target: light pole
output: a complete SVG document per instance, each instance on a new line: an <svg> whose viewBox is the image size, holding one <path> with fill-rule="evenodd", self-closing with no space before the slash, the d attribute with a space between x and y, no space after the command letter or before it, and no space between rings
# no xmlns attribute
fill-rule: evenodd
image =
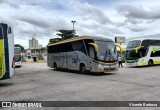
<svg viewBox="0 0 160 110"><path fill-rule="evenodd" d="M77 22L72 20L71 22L73 23L73 31L74 29L74 23Z"/></svg>

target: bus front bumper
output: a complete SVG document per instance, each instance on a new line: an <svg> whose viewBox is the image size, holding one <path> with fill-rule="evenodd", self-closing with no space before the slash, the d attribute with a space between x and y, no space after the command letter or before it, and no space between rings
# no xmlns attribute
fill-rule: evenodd
<svg viewBox="0 0 160 110"><path fill-rule="evenodd" d="M127 66L139 66L137 62L133 62L135 63L126 63Z"/></svg>
<svg viewBox="0 0 160 110"><path fill-rule="evenodd" d="M104 64L98 64L98 68L97 72L108 72L117 71L118 69L118 65L116 64L102 65Z"/></svg>
<svg viewBox="0 0 160 110"><path fill-rule="evenodd" d="M15 66L22 66L22 63L20 62L15 62Z"/></svg>

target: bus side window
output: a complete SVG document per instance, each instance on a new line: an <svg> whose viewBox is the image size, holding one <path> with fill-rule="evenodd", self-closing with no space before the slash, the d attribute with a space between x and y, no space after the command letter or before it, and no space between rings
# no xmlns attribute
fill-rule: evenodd
<svg viewBox="0 0 160 110"><path fill-rule="evenodd" d="M156 42L156 46L160 46L160 40L157 40Z"/></svg>
<svg viewBox="0 0 160 110"><path fill-rule="evenodd" d="M69 43L66 43L62 44L63 52L69 52L73 51L72 45L69 41Z"/></svg>
<svg viewBox="0 0 160 110"><path fill-rule="evenodd" d="M142 45L143 46L147 48L148 47L151 45L154 46L155 45L156 46L160 46L160 40L143 40Z"/></svg>
<svg viewBox="0 0 160 110"><path fill-rule="evenodd" d="M3 34L2 29L0 24L0 39L3 39Z"/></svg>
<svg viewBox="0 0 160 110"><path fill-rule="evenodd" d="M87 53L89 54L89 50L90 44L88 43L94 43L93 40L84 40L84 41L86 48Z"/></svg>
<svg viewBox="0 0 160 110"><path fill-rule="evenodd" d="M153 52L152 50L150 57L160 57L160 51L157 51L153 53Z"/></svg>
<svg viewBox="0 0 160 110"><path fill-rule="evenodd" d="M52 49L51 51L52 46L48 46L47 49L48 47L47 51L48 49L48 53L52 53Z"/></svg>
<svg viewBox="0 0 160 110"><path fill-rule="evenodd" d="M83 41L81 40L82 41L78 41L72 42L72 47L74 51L80 51L86 54L86 53Z"/></svg>
<svg viewBox="0 0 160 110"><path fill-rule="evenodd" d="M8 34L11 34L12 32L11 27L9 27L8 30Z"/></svg>
<svg viewBox="0 0 160 110"><path fill-rule="evenodd" d="M89 56L94 59L95 59L95 48L92 46L90 46L89 49Z"/></svg>
<svg viewBox="0 0 160 110"><path fill-rule="evenodd" d="M148 49L149 48L143 48L141 49L140 50L140 57L145 57L147 55Z"/></svg>

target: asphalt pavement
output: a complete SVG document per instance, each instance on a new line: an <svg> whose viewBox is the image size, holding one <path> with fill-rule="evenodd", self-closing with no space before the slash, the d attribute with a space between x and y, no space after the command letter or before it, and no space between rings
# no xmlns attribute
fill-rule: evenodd
<svg viewBox="0 0 160 110"><path fill-rule="evenodd" d="M80 74L77 72L59 71L55 71L47 66L45 62L41 63L27 63L23 64L21 68L16 68L14 77L10 79L0 81L0 101L160 101L160 66L146 67L126 67L124 64L124 67L115 72L108 73L102 74ZM86 110L90 109L95 110L95 109L114 110L120 109L121 110L127 110L132 108L117 108L113 107L107 108L91 108L93 107L85 108L72 108L74 107L66 108L57 107L53 108L45 108L41 109L57 110L62 109L67 110L74 109L86 109ZM27 108L30 109L40 109L38 108ZM134 108L134 109L139 110L142 108ZM147 109L153 109L153 108L144 108ZM155 109L159 110L159 108L154 108Z"/></svg>

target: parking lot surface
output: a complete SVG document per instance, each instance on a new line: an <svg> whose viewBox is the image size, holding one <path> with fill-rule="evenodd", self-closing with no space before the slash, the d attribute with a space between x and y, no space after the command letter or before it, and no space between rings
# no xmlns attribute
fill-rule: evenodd
<svg viewBox="0 0 160 110"><path fill-rule="evenodd" d="M46 63L28 63L30 64L25 64L20 68L16 68L14 77L8 80L4 80L0 81L0 101L160 101L160 66L146 67L142 67L138 68L134 67L128 67L124 66L123 68L119 68L118 72L114 72L96 75L90 74L80 74L77 72L55 71L48 67ZM65 109L69 110L75 108L58 108L57 106L56 110L61 109ZM96 109L98 108L84 108L82 109ZM118 109L125 110L123 109L129 110L126 108L120 108ZM109 110L116 109L118 108L110 108ZM53 110L53 108L45 108L49 109ZM100 108L105 110L107 108ZM138 107L137 110L141 110ZM154 108L158 110L160 108ZM150 109L152 108L147 108Z"/></svg>

